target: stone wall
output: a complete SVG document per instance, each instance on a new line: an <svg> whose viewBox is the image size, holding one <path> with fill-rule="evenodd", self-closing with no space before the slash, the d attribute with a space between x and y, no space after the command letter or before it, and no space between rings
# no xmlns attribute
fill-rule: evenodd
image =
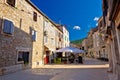
<svg viewBox="0 0 120 80"><path fill-rule="evenodd" d="M55 51L56 47L55 49L56 45L55 47L55 28L57 28L53 25L55 24L53 24L48 20L45 18L44 19L44 24L45 24L47 25L44 25L44 31L46 31L46 35L45 36L43 36L47 38L47 42L46 43L44 38L44 45L48 48L50 49L48 50ZM52 37L53 41L52 43L51 39ZM46 22L47 23L45 23L45 22Z"/></svg>

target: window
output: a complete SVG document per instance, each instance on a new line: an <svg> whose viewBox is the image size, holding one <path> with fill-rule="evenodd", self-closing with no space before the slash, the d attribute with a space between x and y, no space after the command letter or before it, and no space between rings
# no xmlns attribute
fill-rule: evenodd
<svg viewBox="0 0 120 80"><path fill-rule="evenodd" d="M4 33L8 34L13 35L14 31L14 27L13 22L8 20L4 19L3 30Z"/></svg>
<svg viewBox="0 0 120 80"><path fill-rule="evenodd" d="M60 44L58 41L58 46L59 48Z"/></svg>
<svg viewBox="0 0 120 80"><path fill-rule="evenodd" d="M38 33L34 30L32 30L32 41L36 41L37 35L36 33Z"/></svg>
<svg viewBox="0 0 120 80"><path fill-rule="evenodd" d="M118 33L119 45L120 43L120 24L118 27Z"/></svg>
<svg viewBox="0 0 120 80"><path fill-rule="evenodd" d="M54 28L54 26L52 25L50 26Z"/></svg>
<svg viewBox="0 0 120 80"><path fill-rule="evenodd" d="M61 35L62 34L58 33L59 35L57 36L61 37Z"/></svg>
<svg viewBox="0 0 120 80"><path fill-rule="evenodd" d="M66 35L65 37L65 42L66 40Z"/></svg>
<svg viewBox="0 0 120 80"><path fill-rule="evenodd" d="M37 13L35 12L33 12L33 20L36 21L37 21Z"/></svg>
<svg viewBox="0 0 120 80"><path fill-rule="evenodd" d="M61 38L59 38L59 41L61 41Z"/></svg>
<svg viewBox="0 0 120 80"><path fill-rule="evenodd" d="M20 62L24 62L24 64L28 64L29 62L29 52L19 51L18 54L18 60L16 61Z"/></svg>
<svg viewBox="0 0 120 80"><path fill-rule="evenodd" d="M67 42L69 42L69 39L67 37Z"/></svg>
<svg viewBox="0 0 120 80"><path fill-rule="evenodd" d="M56 31L55 35L58 36L58 31Z"/></svg>
<svg viewBox="0 0 120 80"><path fill-rule="evenodd" d="M48 31L44 31L44 36L48 36Z"/></svg>
<svg viewBox="0 0 120 80"><path fill-rule="evenodd" d="M51 38L51 44L55 43L54 42L54 38Z"/></svg>
<svg viewBox="0 0 120 80"><path fill-rule="evenodd" d="M39 65L39 62L37 62L37 65Z"/></svg>
<svg viewBox="0 0 120 80"><path fill-rule="evenodd" d="M7 0L7 3L12 6L15 7L15 0Z"/></svg>
<svg viewBox="0 0 120 80"><path fill-rule="evenodd" d="M44 36L44 43L47 43L48 39L48 37L46 36Z"/></svg>
<svg viewBox="0 0 120 80"><path fill-rule="evenodd" d="M48 25L48 21L46 19L44 22L44 27L46 27L47 29Z"/></svg>
<svg viewBox="0 0 120 80"><path fill-rule="evenodd" d="M82 50L84 50L84 47L82 47Z"/></svg>

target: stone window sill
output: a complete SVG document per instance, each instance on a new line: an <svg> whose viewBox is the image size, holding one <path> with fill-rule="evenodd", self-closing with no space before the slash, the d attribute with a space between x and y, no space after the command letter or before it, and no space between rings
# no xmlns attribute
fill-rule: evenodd
<svg viewBox="0 0 120 80"><path fill-rule="evenodd" d="M19 61L16 63L21 64L25 63L23 62L25 61Z"/></svg>

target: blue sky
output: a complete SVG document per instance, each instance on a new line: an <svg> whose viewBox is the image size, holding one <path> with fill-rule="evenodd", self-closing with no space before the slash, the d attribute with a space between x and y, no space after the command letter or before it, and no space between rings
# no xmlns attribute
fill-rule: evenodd
<svg viewBox="0 0 120 80"><path fill-rule="evenodd" d="M101 1L103 0L31 0L37 7L51 19L55 22L58 23L60 23L66 25L68 30L70 34L70 41L81 39L86 37L87 36L87 32L91 30L90 29L95 27L96 25L97 20L102 14L101 5L102 5Z"/></svg>

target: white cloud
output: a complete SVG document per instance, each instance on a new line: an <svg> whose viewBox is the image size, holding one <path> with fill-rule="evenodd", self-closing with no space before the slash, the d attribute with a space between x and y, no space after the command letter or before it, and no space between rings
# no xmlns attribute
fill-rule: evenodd
<svg viewBox="0 0 120 80"><path fill-rule="evenodd" d="M98 26L98 23L96 23L96 26Z"/></svg>
<svg viewBox="0 0 120 80"><path fill-rule="evenodd" d="M99 17L95 17L94 20L94 21L98 21L99 19Z"/></svg>
<svg viewBox="0 0 120 80"><path fill-rule="evenodd" d="M77 30L81 30L82 29L78 26L74 26L73 29Z"/></svg>

